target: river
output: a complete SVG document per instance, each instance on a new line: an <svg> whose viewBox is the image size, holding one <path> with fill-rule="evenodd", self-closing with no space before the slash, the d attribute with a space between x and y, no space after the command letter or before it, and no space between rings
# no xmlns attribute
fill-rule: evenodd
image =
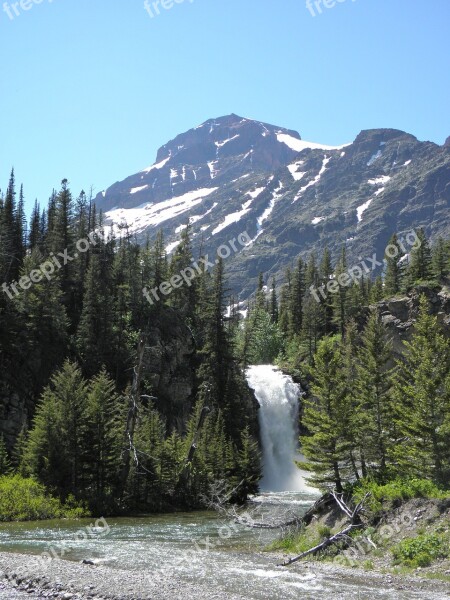
<svg viewBox="0 0 450 600"><path fill-rule="evenodd" d="M85 560L117 570L162 574L165 581L174 577L204 587L206 598L210 589L230 597L234 595L251 600L326 599L387 599L406 600L423 598L423 591L393 589L389 583L376 583L367 577L351 578L332 570L328 572L313 566L285 568L276 566L277 558L262 550L279 535L279 531L248 528L223 519L212 511L148 516L140 518L119 518L97 523L97 527L90 528L91 521L53 521L30 523L12 523L0 525L0 551L38 555L46 551L58 560L79 562ZM293 460L302 459L298 454L298 413L300 389L291 379L270 365L251 367L247 373L247 378L260 403L260 422L263 451L264 474L261 495L254 498L248 509L256 520L272 521L303 514L317 497L317 492L309 488ZM18 595L0 588L0 598L34 598L32 594Z"/></svg>

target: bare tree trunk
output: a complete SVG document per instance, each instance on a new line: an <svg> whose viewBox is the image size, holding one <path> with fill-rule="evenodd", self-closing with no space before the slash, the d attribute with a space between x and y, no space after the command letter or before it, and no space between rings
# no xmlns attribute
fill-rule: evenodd
<svg viewBox="0 0 450 600"><path fill-rule="evenodd" d="M137 350L137 366L134 367L134 372L133 381L129 397L129 408L127 417L127 421L124 439L124 449L122 455L122 459L123 463L120 475L119 497L123 498L131 465L131 454L135 453L134 444L134 436L138 411L140 400L140 389L142 377L143 363L145 348L145 335L141 334Z"/></svg>
<svg viewBox="0 0 450 600"><path fill-rule="evenodd" d="M208 414L210 411L209 407L204 406L200 414L193 440L189 449L188 454L184 462L184 466L182 471L180 475L178 485L185 483L189 480L190 474L190 466L194 457L197 446L197 442L200 431Z"/></svg>
<svg viewBox="0 0 450 600"><path fill-rule="evenodd" d="M287 566L296 562L310 555L314 555L332 545L348 538L348 534L353 530L363 526L360 515L364 510L364 503L370 495L369 493L352 509L347 505L343 499L343 494L334 491L331 495L340 509L346 514L350 521L350 522L344 529L330 537L325 539L323 542L293 558L286 561L279 566Z"/></svg>
<svg viewBox="0 0 450 600"><path fill-rule="evenodd" d="M350 524L345 528L338 533L330 537L325 539L322 543L306 551L295 557L277 565L278 566L287 566L296 562L310 555L314 555L321 551L325 549L329 546L342 540L354 529L361 527L361 524Z"/></svg>

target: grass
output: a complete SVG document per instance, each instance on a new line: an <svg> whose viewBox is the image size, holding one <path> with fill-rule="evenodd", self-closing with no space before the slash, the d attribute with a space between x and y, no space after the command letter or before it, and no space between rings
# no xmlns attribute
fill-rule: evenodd
<svg viewBox="0 0 450 600"><path fill-rule="evenodd" d="M56 518L80 518L85 516L89 516L86 510L75 503L72 498L65 506L58 499L53 497L48 494L44 486L33 479L29 478L24 478L19 475L0 476L0 521L19 521L42 520Z"/></svg>

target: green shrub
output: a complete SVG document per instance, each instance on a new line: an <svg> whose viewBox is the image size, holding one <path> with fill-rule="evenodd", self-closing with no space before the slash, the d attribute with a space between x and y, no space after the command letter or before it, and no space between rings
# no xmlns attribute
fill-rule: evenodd
<svg viewBox="0 0 450 600"><path fill-rule="evenodd" d="M396 564L402 564L412 567L425 567L430 565L434 560L449 557L449 539L448 535L427 534L421 535L414 538L407 538L394 547L392 551Z"/></svg>
<svg viewBox="0 0 450 600"><path fill-rule="evenodd" d="M57 499L49 495L43 485L30 478L24 478L18 475L0 477L0 521L20 521L39 520L57 518L79 518L84 516L88 516L86 510L75 503L73 499L65 506Z"/></svg>
<svg viewBox="0 0 450 600"><path fill-rule="evenodd" d="M414 498L442 499L450 497L450 491L444 491L436 486L432 481L424 479L396 479L385 484L381 484L365 478L356 484L353 489L353 497L355 502L361 501L368 492L371 494L368 504L371 509L376 512L382 508L382 503L386 501L391 501L406 500Z"/></svg>

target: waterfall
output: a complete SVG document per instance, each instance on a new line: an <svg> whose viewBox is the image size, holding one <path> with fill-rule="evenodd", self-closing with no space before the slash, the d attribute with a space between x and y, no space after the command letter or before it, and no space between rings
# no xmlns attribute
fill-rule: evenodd
<svg viewBox="0 0 450 600"><path fill-rule="evenodd" d="M253 390L260 405L259 418L263 458L263 477L260 488L264 491L311 491L303 479L304 474L299 470L294 461L301 459L298 447L298 426L300 387L294 383L291 377L284 374L272 365L249 366L246 374L248 383Z"/></svg>

